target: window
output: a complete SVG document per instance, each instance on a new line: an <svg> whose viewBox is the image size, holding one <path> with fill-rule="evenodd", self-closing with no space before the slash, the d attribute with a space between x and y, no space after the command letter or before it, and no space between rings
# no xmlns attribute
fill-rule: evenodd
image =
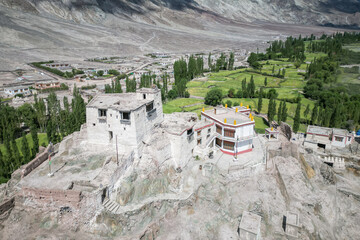
<svg viewBox="0 0 360 240"><path fill-rule="evenodd" d="M188 130L187 131L187 135L189 135L193 134L193 129L192 128Z"/></svg>
<svg viewBox="0 0 360 240"><path fill-rule="evenodd" d="M348 137L348 141L350 142L351 141L351 137Z"/></svg>
<svg viewBox="0 0 360 240"><path fill-rule="evenodd" d="M212 133L211 132L211 128L208 129L208 134Z"/></svg>
<svg viewBox="0 0 360 240"><path fill-rule="evenodd" d="M222 127L218 125L216 125L216 131L218 134L222 134Z"/></svg>
<svg viewBox="0 0 360 240"><path fill-rule="evenodd" d="M235 136L235 130L231 129L224 129L224 135L225 137L234 138Z"/></svg>
<svg viewBox="0 0 360 240"><path fill-rule="evenodd" d="M224 141L223 144L223 148L229 150L234 150L234 144L235 143L231 142Z"/></svg>
<svg viewBox="0 0 360 240"><path fill-rule="evenodd" d="M99 109L98 111L99 117L106 117L107 110L103 109Z"/></svg>
<svg viewBox="0 0 360 240"><path fill-rule="evenodd" d="M130 112L123 112L121 113L122 115L122 120L130 120Z"/></svg>
<svg viewBox="0 0 360 240"><path fill-rule="evenodd" d="M197 142L198 145L201 145L202 140L200 139L198 139Z"/></svg>
<svg viewBox="0 0 360 240"><path fill-rule="evenodd" d="M222 141L218 138L216 138L216 144L217 146L222 147Z"/></svg>
<svg viewBox="0 0 360 240"><path fill-rule="evenodd" d="M95 122L94 124L93 122L93 126L96 126Z"/></svg>
<svg viewBox="0 0 360 240"><path fill-rule="evenodd" d="M343 137L336 137L335 135L335 141L342 142L343 141Z"/></svg>
<svg viewBox="0 0 360 240"><path fill-rule="evenodd" d="M198 132L197 130L197 135L200 136L202 131L200 129Z"/></svg>
<svg viewBox="0 0 360 240"><path fill-rule="evenodd" d="M149 112L154 109L154 106L152 101L151 103L146 105L146 111Z"/></svg>
<svg viewBox="0 0 360 240"><path fill-rule="evenodd" d="M146 99L146 94L143 94L143 99Z"/></svg>
<svg viewBox="0 0 360 240"><path fill-rule="evenodd" d="M111 141L113 138L113 132L111 131L109 131L109 140Z"/></svg>

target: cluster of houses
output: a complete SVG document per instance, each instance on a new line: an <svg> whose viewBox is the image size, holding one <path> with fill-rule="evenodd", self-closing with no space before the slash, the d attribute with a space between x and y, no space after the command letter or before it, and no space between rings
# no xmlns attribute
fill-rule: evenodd
<svg viewBox="0 0 360 240"><path fill-rule="evenodd" d="M202 151L216 148L225 154L236 156L240 154L252 151L253 147L254 130L255 124L254 118L250 113L249 107L239 107L235 108L219 107L212 110L203 110L201 114L201 120L198 120L196 114L190 113L177 113L174 115L164 115L162 110L161 91L155 87L150 89L148 88L139 89L136 93L104 94L95 96L87 106L87 132L88 140L91 144L109 146L121 154L125 154L129 151L134 151L136 156L141 157L146 146L146 141L153 136L157 136L156 131L162 136L148 142L149 144L158 141L159 139L166 140L166 145L159 151L163 151L162 155L172 159L176 167L182 167L186 165L193 155L196 146Z"/></svg>
<svg viewBox="0 0 360 240"><path fill-rule="evenodd" d="M52 88L60 88L61 86L59 81L55 80L43 80L39 81L31 82L28 81L26 82L9 85L4 87L4 93L9 96L14 96L19 95L28 96L32 94L32 89L38 90L42 90Z"/></svg>

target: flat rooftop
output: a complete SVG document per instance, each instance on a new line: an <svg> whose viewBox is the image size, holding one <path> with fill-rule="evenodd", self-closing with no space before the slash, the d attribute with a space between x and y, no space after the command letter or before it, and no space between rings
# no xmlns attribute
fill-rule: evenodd
<svg viewBox="0 0 360 240"><path fill-rule="evenodd" d="M137 94L135 93L120 93L116 94L104 94L96 95L90 102L87 106L87 108L113 109L115 110L124 111L132 111L137 109L144 105L152 102L154 100L145 99L137 100Z"/></svg>
<svg viewBox="0 0 360 240"><path fill-rule="evenodd" d="M234 121L236 121L236 125L240 125L246 123L250 123L252 122L250 118L246 115L240 112L236 112L235 108L216 107L212 110L206 110L205 112L201 112L201 114L207 116L220 122L224 123L225 118L226 120L226 124L233 125L234 125Z"/></svg>
<svg viewBox="0 0 360 240"><path fill-rule="evenodd" d="M321 127L317 126L309 125L307 129L307 133L319 135L323 135L330 136L332 134L332 130L331 128Z"/></svg>
<svg viewBox="0 0 360 240"><path fill-rule="evenodd" d="M261 216L245 211L244 210L241 220L240 225L240 229L250 232L254 234L258 234L259 228L260 230L261 220Z"/></svg>
<svg viewBox="0 0 360 240"><path fill-rule="evenodd" d="M188 112L190 113L178 113L166 114L164 117L164 121L161 123L161 127L166 130L166 132L176 135L181 135L183 132L188 130L194 127L198 118L197 117L196 113L192 113Z"/></svg>
<svg viewBox="0 0 360 240"><path fill-rule="evenodd" d="M340 129L334 128L333 130L333 134L336 135L345 136L349 135L349 132L348 131L344 129Z"/></svg>

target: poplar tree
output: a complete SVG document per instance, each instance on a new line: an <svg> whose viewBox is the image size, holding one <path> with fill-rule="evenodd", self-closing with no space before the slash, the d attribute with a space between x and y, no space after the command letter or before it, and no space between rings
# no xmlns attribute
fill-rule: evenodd
<svg viewBox="0 0 360 240"><path fill-rule="evenodd" d="M246 78L245 77L242 81L242 89L243 97L246 98L248 97L247 86L246 82Z"/></svg>
<svg viewBox="0 0 360 240"><path fill-rule="evenodd" d="M281 119L282 122L286 122L287 120L287 108L285 100L282 105L282 113L281 116L282 114Z"/></svg>
<svg viewBox="0 0 360 240"><path fill-rule="evenodd" d="M315 125L315 122L317 118L318 114L318 109L317 104L315 104L312 111L311 118L311 124L314 125Z"/></svg>
<svg viewBox="0 0 360 240"><path fill-rule="evenodd" d="M31 129L31 135L33 143L32 153L32 157L35 157L39 150L39 141L37 132L35 126L32 126Z"/></svg>
<svg viewBox="0 0 360 240"><path fill-rule="evenodd" d="M267 77L265 77L264 84L265 88L267 85Z"/></svg>
<svg viewBox="0 0 360 240"><path fill-rule="evenodd" d="M280 102L277 113L278 120L278 124L280 125L282 120L282 112L283 102Z"/></svg>
<svg viewBox="0 0 360 240"><path fill-rule="evenodd" d="M208 58L208 65L209 71L212 71L212 67L213 69L212 64L211 53L210 51Z"/></svg>
<svg viewBox="0 0 360 240"><path fill-rule="evenodd" d="M254 78L252 74L250 81L249 86L248 96L249 94L250 98L253 98L255 95L255 87Z"/></svg>
<svg viewBox="0 0 360 240"><path fill-rule="evenodd" d="M263 88L260 88L259 96L258 103L258 112L261 113L263 102Z"/></svg>
<svg viewBox="0 0 360 240"><path fill-rule="evenodd" d="M21 164L22 161L21 156L19 152L19 150L14 139L13 141L12 139L11 144L11 148L13 153L14 163L13 170L17 169Z"/></svg>
<svg viewBox="0 0 360 240"><path fill-rule="evenodd" d="M25 134L24 132L21 140L21 150L23 157L22 165L23 164L28 163L31 159L31 155L30 148Z"/></svg>
<svg viewBox="0 0 360 240"><path fill-rule="evenodd" d="M308 104L304 112L304 116L306 119L307 122L307 117L310 111L310 104Z"/></svg>
<svg viewBox="0 0 360 240"><path fill-rule="evenodd" d="M234 54L232 51L230 54L229 61L228 70L233 70L234 68L234 63L235 59L234 58Z"/></svg>
<svg viewBox="0 0 360 240"><path fill-rule="evenodd" d="M273 97L272 97L269 102L268 109L268 113L267 115L269 124L271 125L273 120L274 120L274 117L276 113L276 103Z"/></svg>
<svg viewBox="0 0 360 240"><path fill-rule="evenodd" d="M294 119L293 131L296 133L298 132L300 126L301 110L301 101L299 101L297 105L296 111Z"/></svg>

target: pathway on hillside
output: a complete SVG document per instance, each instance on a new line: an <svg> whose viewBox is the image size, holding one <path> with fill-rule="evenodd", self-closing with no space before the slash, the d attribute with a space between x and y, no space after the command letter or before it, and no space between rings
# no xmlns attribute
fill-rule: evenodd
<svg viewBox="0 0 360 240"><path fill-rule="evenodd" d="M190 95L190 98L198 99L203 100L206 98L198 96Z"/></svg>

